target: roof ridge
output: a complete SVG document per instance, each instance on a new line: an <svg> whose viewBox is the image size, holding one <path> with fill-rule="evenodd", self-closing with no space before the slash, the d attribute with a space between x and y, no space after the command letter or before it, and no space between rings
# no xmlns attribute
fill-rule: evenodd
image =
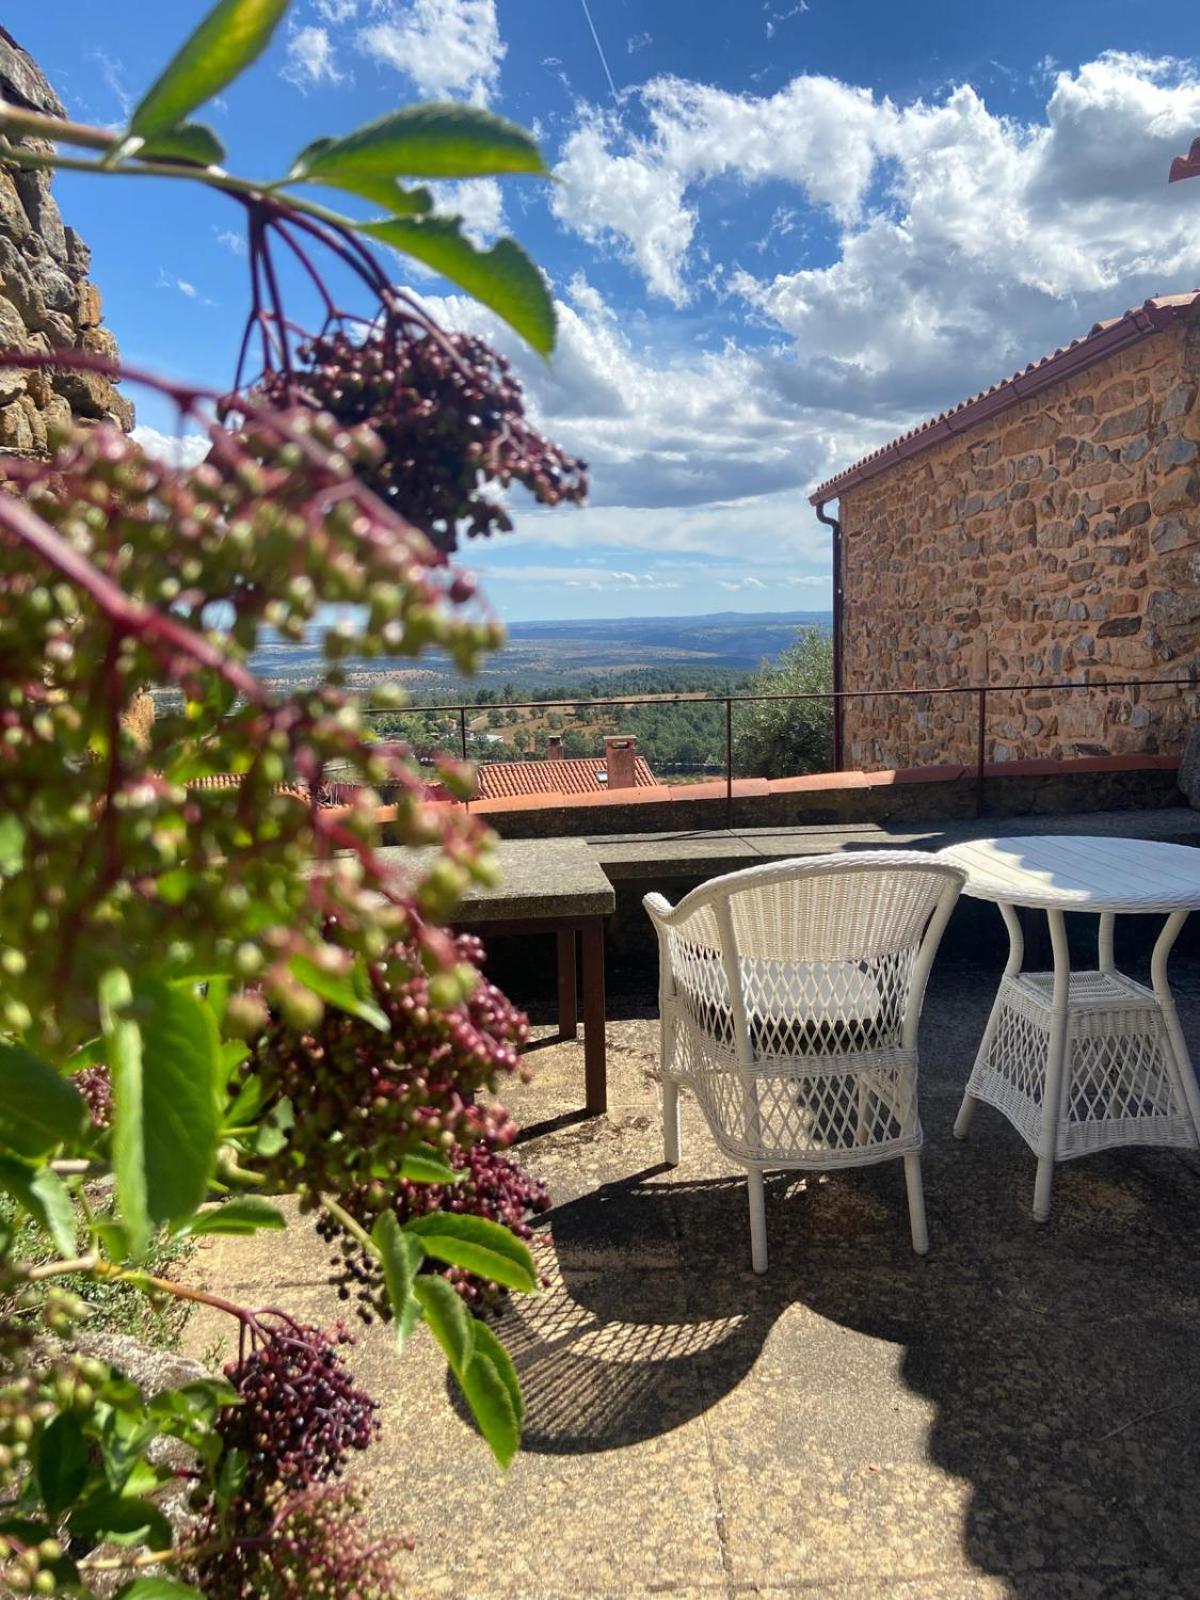
<svg viewBox="0 0 1200 1600"><path fill-rule="evenodd" d="M958 403L903 433L819 485L808 497L814 507L838 496L843 490L877 475L892 464L908 458L1003 411L1056 382L1064 380L1123 348L1167 327L1180 316L1200 304L1200 288L1189 292L1151 297L1117 317L1096 321L1088 332Z"/></svg>

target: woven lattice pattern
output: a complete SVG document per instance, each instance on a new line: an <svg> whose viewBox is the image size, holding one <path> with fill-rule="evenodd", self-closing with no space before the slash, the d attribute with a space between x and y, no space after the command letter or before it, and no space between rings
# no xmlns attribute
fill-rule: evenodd
<svg viewBox="0 0 1200 1600"><path fill-rule="evenodd" d="M1197 1147L1197 1132L1182 1092L1168 1034L1154 992L1119 973L1084 972L1071 975L1063 1095L1054 1156L1061 1161L1115 1145L1138 1144ZM1004 1112L1035 1151L1039 1150L1044 1117L1045 1083L1053 1016L1053 974L1009 976L1001 982L994 1028L988 1030L967 1091Z"/></svg>
<svg viewBox="0 0 1200 1600"><path fill-rule="evenodd" d="M660 925L663 950L664 1073L694 1091L722 1151L754 1165L832 1167L894 1158L920 1148L922 1137L917 1105L917 1057L905 1030L915 1036L915 968L932 915L955 881L927 858L888 852L886 858L791 863L729 875L688 896Z"/></svg>

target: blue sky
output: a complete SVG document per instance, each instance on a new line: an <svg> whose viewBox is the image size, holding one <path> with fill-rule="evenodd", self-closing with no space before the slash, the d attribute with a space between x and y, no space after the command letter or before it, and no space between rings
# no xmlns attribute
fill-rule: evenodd
<svg viewBox="0 0 1200 1600"><path fill-rule="evenodd" d="M473 183L443 196L482 239L513 232L548 272L560 307L560 346L549 368L432 276L407 279L447 321L483 330L513 357L544 429L590 461L593 491L587 510L534 511L515 496L516 534L466 551L496 608L508 619L827 608L830 599L827 534L805 502L812 485L897 433L1149 295L1200 285L1200 183L1165 187L1167 164L1200 130L1200 30L1185 0L1059 0L989 6L939 0L407 0L297 0L271 52L209 112L239 173L276 175L303 144L419 98L457 98L487 105L537 130L559 182ZM229 203L185 186L62 175L57 189L65 216L91 243L108 319L128 360L217 384L228 382L245 302L245 263ZM79 118L114 124L207 5L106 0L101 34L92 0L57 0L6 19ZM165 428L169 419L144 406L143 423Z"/></svg>

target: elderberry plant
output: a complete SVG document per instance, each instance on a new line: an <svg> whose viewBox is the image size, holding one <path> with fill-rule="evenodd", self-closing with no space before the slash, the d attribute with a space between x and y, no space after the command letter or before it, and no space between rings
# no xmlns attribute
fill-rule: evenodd
<svg viewBox="0 0 1200 1600"><path fill-rule="evenodd" d="M429 1325L493 1453L505 1465L518 1446L522 1405L513 1365L489 1324L470 1315L499 1291L537 1289L526 1220L546 1196L504 1153L516 1129L489 1095L517 1066L526 1022L480 974L481 950L445 931L461 888L490 874L486 834L462 809L430 804L426 779L401 748L375 749L341 663L349 655L394 660L437 645L468 672L500 635L448 558L457 534L505 526L484 488L522 481L544 504L583 496L583 468L536 435L506 365L477 341L444 332L386 275L368 240L420 258L481 300L544 354L553 346L553 312L545 281L512 240L480 252L411 180L543 172L537 148L523 131L472 107L413 107L309 147L273 183L233 177L214 133L188 118L263 51L288 0L220 0L116 133L0 104L0 162L203 183L240 207L247 227L251 302L231 391L217 395L132 372L89 352L3 352L4 365L87 369L153 386L206 445L198 465L160 461L111 425L61 428L44 460L6 461L0 496L0 1188L40 1232L31 1256L0 1213L0 1592L124 1596L380 1596L395 1593L397 1543L364 1532L361 1490L341 1474L377 1433L376 1405L352 1379L345 1329L327 1332L156 1274L147 1263L158 1242L285 1226L268 1194L296 1190L327 1236L343 1242L369 1306L392 1320L398 1349L419 1320ZM222 1378L147 1394L86 1347L87 1304L70 1287L84 1279L211 1305L238 1326L238 1355ZM353 619L327 633L320 681L291 693L267 686L251 665L265 631L294 640L331 604ZM365 786L348 807L322 804L325 771L347 763L395 795L393 830L403 843L436 847L430 865L402 876L380 856L374 791ZM349 271L366 307L343 312L325 284L329 263ZM191 1525L182 1537L159 1502L181 1474L188 1482ZM283 304L297 277L319 301L320 326L306 329ZM350 218L311 196L333 190L376 214ZM185 1451L187 1466L167 1465L153 1447L165 1437ZM465 795L469 775L447 763L439 786Z"/></svg>

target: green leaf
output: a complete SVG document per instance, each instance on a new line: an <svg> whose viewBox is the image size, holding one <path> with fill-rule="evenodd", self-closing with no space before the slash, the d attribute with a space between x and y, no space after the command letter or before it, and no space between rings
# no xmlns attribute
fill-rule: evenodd
<svg viewBox="0 0 1200 1600"><path fill-rule="evenodd" d="M194 109L222 90L262 53L288 7L288 0L220 0L195 30L136 107L129 125L129 135L147 139L168 129L175 130Z"/></svg>
<svg viewBox="0 0 1200 1600"><path fill-rule="evenodd" d="M274 1104L258 1129L255 1141L255 1150L258 1155L268 1159L281 1151L287 1143L288 1135L295 1124L295 1112L290 1100L285 1097Z"/></svg>
<svg viewBox="0 0 1200 1600"><path fill-rule="evenodd" d="M335 1007L359 1018L382 1032L390 1032L390 1022L375 1000L359 992L350 973L333 973L322 970L315 962L304 956L295 956L289 964L289 970L296 979Z"/></svg>
<svg viewBox="0 0 1200 1600"><path fill-rule="evenodd" d="M509 1353L491 1326L480 1319L474 1319L474 1336L477 1359L486 1359L494 1369L508 1396L508 1401L517 1425L517 1443L524 1418L524 1403L515 1366Z"/></svg>
<svg viewBox="0 0 1200 1600"><path fill-rule="evenodd" d="M226 154L224 146L213 130L203 124L185 122L164 130L148 139L137 154L142 158L163 161L171 161L204 167L222 164Z"/></svg>
<svg viewBox="0 0 1200 1600"><path fill-rule="evenodd" d="M39 1168L0 1154L0 1187L30 1214L51 1238L60 1255L68 1258L74 1255L76 1248L76 1216L69 1194L62 1182L49 1168Z"/></svg>
<svg viewBox="0 0 1200 1600"><path fill-rule="evenodd" d="M397 1175L402 1179L414 1182L434 1184L455 1184L461 1182L466 1176L465 1170L453 1168L444 1158L432 1151L419 1151L411 1151L403 1157Z"/></svg>
<svg viewBox="0 0 1200 1600"><path fill-rule="evenodd" d="M202 1592L189 1585L163 1577L149 1576L136 1578L116 1591L115 1600L203 1600Z"/></svg>
<svg viewBox="0 0 1200 1600"><path fill-rule="evenodd" d="M103 1026L110 1045L113 1093L112 1152L122 1214L135 1253L144 1249L151 1223L175 1223L187 1218L204 1199L215 1161L219 1132L217 1096L222 1070L216 1022L208 1008L186 988L152 979L131 990L126 974L114 972L102 979L101 1009Z"/></svg>
<svg viewBox="0 0 1200 1600"><path fill-rule="evenodd" d="M151 1549L162 1550L170 1548L172 1541L172 1530L164 1515L149 1500L121 1495L106 1491L89 1498L77 1506L68 1519L68 1529L73 1537L111 1542L121 1545L146 1543Z"/></svg>
<svg viewBox="0 0 1200 1600"><path fill-rule="evenodd" d="M190 991L168 983L149 981L135 987L134 1006L140 1016L143 1053L143 1102L145 1118L145 1165L149 1216L156 1222L176 1223L189 1215L203 1201L215 1162L219 1133L217 1092L224 1082L217 1025L210 1009Z"/></svg>
<svg viewBox="0 0 1200 1600"><path fill-rule="evenodd" d="M121 969L111 969L100 977L99 1008L110 1073L113 1104L111 1131L111 1154L119 1206L131 1253L140 1255L148 1242L150 1231L145 1160L145 1130L142 1035L138 1024L120 1015L133 999L129 975Z"/></svg>
<svg viewBox="0 0 1200 1600"><path fill-rule="evenodd" d="M242 1196L228 1201L209 1211L203 1212L188 1222L181 1231L189 1237L205 1235L248 1235L263 1229L279 1230L286 1228L286 1219L282 1212L265 1200L255 1196Z"/></svg>
<svg viewBox="0 0 1200 1600"><path fill-rule="evenodd" d="M413 1285L424 1255L421 1243L411 1234L402 1230L393 1212L385 1212L377 1220L371 1232L371 1237L379 1251L387 1294L394 1313L396 1348L401 1351L420 1316L421 1307L413 1294Z"/></svg>
<svg viewBox="0 0 1200 1600"><path fill-rule="evenodd" d="M24 859L25 828L17 817L10 812L0 817L0 877L11 876L20 872Z"/></svg>
<svg viewBox="0 0 1200 1600"><path fill-rule="evenodd" d="M479 108L456 103L428 103L389 113L341 137L316 142L296 157L288 181L314 181L343 187L361 179L394 179L402 176L439 179L491 176L516 173L545 174L547 170L535 140L522 128Z"/></svg>
<svg viewBox="0 0 1200 1600"><path fill-rule="evenodd" d="M87 1107L75 1086L19 1044L0 1042L0 1141L22 1156L35 1159L60 1144L81 1138L89 1126Z"/></svg>
<svg viewBox="0 0 1200 1600"><path fill-rule="evenodd" d="M500 1465L507 1468L519 1444L522 1413L515 1371L509 1358L489 1328L471 1317L458 1293L440 1276L421 1275L414 1284L414 1292L483 1435Z"/></svg>
<svg viewBox="0 0 1200 1600"><path fill-rule="evenodd" d="M37 1483L44 1505L51 1518L56 1518L76 1500L83 1488L89 1474L89 1455L81 1424L76 1416L67 1411L54 1416L46 1427L39 1442L37 1460Z"/></svg>
<svg viewBox="0 0 1200 1600"><path fill-rule="evenodd" d="M388 215L423 215L432 209L432 197L426 188L405 189L395 177L363 173L351 177L329 181L330 185L345 193L352 194L380 207ZM307 163L336 142L333 138L321 138L306 148L295 160L288 182L302 181L323 182L320 178L302 180L291 175L306 170Z"/></svg>
<svg viewBox="0 0 1200 1600"><path fill-rule="evenodd" d="M511 239L501 239L488 250L477 249L462 233L458 218L432 217L407 219L398 217L378 222L355 223L356 230L423 261L505 319L536 351L547 356L554 347L556 323L552 297L538 268L524 250Z"/></svg>
<svg viewBox="0 0 1200 1600"><path fill-rule="evenodd" d="M265 1101L266 1091L263 1081L259 1076L255 1075L245 1080L232 1103L225 1112L224 1119L225 1129L240 1127L252 1121L261 1109Z"/></svg>
<svg viewBox="0 0 1200 1600"><path fill-rule="evenodd" d="M444 1262L461 1267L481 1277L514 1289L533 1293L538 1287L536 1267L528 1247L503 1225L478 1217L453 1213L433 1212L406 1223L406 1231L417 1236L426 1252Z"/></svg>

